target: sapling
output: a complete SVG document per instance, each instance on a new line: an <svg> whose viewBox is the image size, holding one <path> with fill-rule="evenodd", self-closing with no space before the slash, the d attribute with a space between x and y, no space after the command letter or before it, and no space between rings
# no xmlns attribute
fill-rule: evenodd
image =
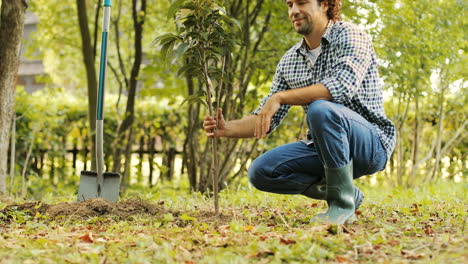
<svg viewBox="0 0 468 264"><path fill-rule="evenodd" d="M183 75L197 77L204 86L205 90L198 94L187 97L184 101L190 103L196 102L204 104L208 109L209 116L219 116L219 107L218 103L221 99L226 58L230 55L230 51L236 43L236 39L235 30L240 30L240 24L235 20L227 16L225 10L221 7L222 1L216 0L175 0L169 9L169 17L175 18L177 32L165 34L156 38L153 43L159 43L163 56L167 58L168 54L173 51L187 63L179 70L178 74ZM210 172L212 181L214 201L215 213L219 214L218 190L219 182L219 172L217 148L218 144L215 128L215 136L209 139L211 147L211 157Z"/></svg>

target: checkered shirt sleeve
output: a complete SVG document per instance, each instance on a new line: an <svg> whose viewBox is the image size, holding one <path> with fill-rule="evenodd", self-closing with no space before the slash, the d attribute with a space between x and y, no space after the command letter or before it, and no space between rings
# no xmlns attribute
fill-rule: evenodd
<svg viewBox="0 0 468 264"><path fill-rule="evenodd" d="M276 93L282 91L289 89L288 85L282 75L281 69L283 68L281 60L277 66L276 71L270 91L267 96L263 98L259 106L256 110L251 113L257 115L258 115L264 105L271 96ZM282 104L278 111L273 115L272 120L270 124L270 129L268 133L271 133L282 121L286 116L288 112L292 105L288 105Z"/></svg>

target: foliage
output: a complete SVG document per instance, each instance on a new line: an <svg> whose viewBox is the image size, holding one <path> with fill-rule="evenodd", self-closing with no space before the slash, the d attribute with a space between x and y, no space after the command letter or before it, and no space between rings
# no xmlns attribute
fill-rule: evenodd
<svg viewBox="0 0 468 264"><path fill-rule="evenodd" d="M396 124L399 138L395 154L394 180L399 184L412 185L418 182L439 178L441 156L445 156L466 162L466 133L460 133L466 125L466 107L467 97L463 90L467 88L466 73L462 70L467 63L466 49L467 45L464 36L464 26L467 20L460 10L466 10L466 3L462 1L430 1L426 0L414 1L405 0L396 1L377 0L381 30L375 40L375 46L383 62L382 73L387 93L390 97L386 105L387 113ZM461 145L453 144L455 138L460 139ZM453 107L460 107L457 113L453 112Z"/></svg>
<svg viewBox="0 0 468 264"><path fill-rule="evenodd" d="M61 184L75 186L78 180L67 153L76 146L80 150L78 158L82 163L89 159L89 155L84 157L86 151L91 147L87 140L89 133L86 119L87 111L87 105L83 104L84 98L72 97L56 89L51 88L28 95L22 88L17 90L16 105L16 114L17 118L16 125L16 185L20 182L17 176L21 176L28 150L32 143L32 153L26 175L29 195L39 198L41 194L41 190L37 184L38 181L44 181L50 185L48 190L53 189L55 184ZM181 148L181 130L184 124L179 114L173 114L174 110L164 101L142 100L136 108L137 122L133 125L138 129L135 137L147 140L160 136L163 142L161 151L166 152L170 147ZM116 132L118 116L115 110L111 108L106 113L104 137L104 150L107 168L111 162L112 142L116 136ZM106 96L106 104L113 105L118 100L116 96ZM15 184L15 193L18 189Z"/></svg>
<svg viewBox="0 0 468 264"><path fill-rule="evenodd" d="M359 213L358 223L341 229L336 226L309 224L310 217L324 210L325 204L302 196L275 195L256 191L244 186L236 189L226 189L221 193L223 204L220 217L215 217L207 205L207 198L197 193L187 194L169 186L153 192L138 192L136 196L164 203L165 211L154 215L142 214L126 219L105 214L81 219L76 216L65 216L54 219L48 214L29 215L28 210L13 209L0 215L1 244L0 257L4 263L53 262L100 263L104 262L149 263L351 263L359 262L368 263L462 263L466 257L466 213L464 201L467 188L466 184L445 184L413 189L383 189L372 187L364 189L366 199ZM0 201L0 211L13 201ZM58 202L56 197L48 197L43 203ZM60 201L71 201L73 197Z"/></svg>
<svg viewBox="0 0 468 264"><path fill-rule="evenodd" d="M178 44L177 51L182 60L188 62L178 72L179 75L198 78L204 85L204 89L199 91L197 94L190 95L182 102L197 103L201 103L207 106L209 115L212 116L218 116L223 85L224 77L226 74L225 67L228 57L237 41L236 34L229 29L230 27L237 26L239 33L241 28L239 22L225 15L226 11L219 5L218 1L184 1L174 1L169 9L168 16L171 17L177 14L176 22L178 25L178 30L177 34L173 34L169 33L155 39L155 43L160 43L163 57L167 57L167 53L172 51L173 47ZM218 146L216 137L211 139L211 157L210 172L214 195L215 211L219 212L218 197L219 169L218 156ZM205 94L205 100L201 100L200 96Z"/></svg>
<svg viewBox="0 0 468 264"><path fill-rule="evenodd" d="M383 184L415 186L425 182L444 178L457 179L466 175L466 115L467 111L466 76L466 38L463 30L466 26L466 3L462 1L350 0L343 3L343 19L357 23L370 34L381 63L380 71L384 84L385 107L387 114L399 128L397 149L389 160L387 170L375 177ZM26 175L41 175L47 179L49 170L39 172L34 168L43 155L61 159L66 149L62 137L67 134L69 141L80 141L87 133L85 109L86 101L83 96L85 77L80 56L80 41L74 1L30 1L30 10L38 15L40 23L32 42L27 43L29 54L39 54L49 75L50 86L54 85L74 99L50 90L37 95L28 95L20 91L21 95L17 97L18 117L23 116L23 110L28 112L18 123L17 157L16 174L21 173L33 130L37 128L31 163ZM201 132L201 118L208 113L200 104L179 106L184 98L197 98L205 94L202 80L176 75L187 63L174 56L167 56L168 63L164 63L161 50L150 45L154 38L164 33L179 34L183 28L183 15L166 17L170 2L150 0L146 16L143 40L144 58L137 94L135 135L161 134L168 149L173 144L182 144L186 158L194 152L195 158L184 163L184 172L199 179L207 175L209 168L207 160L206 138ZM231 49L225 68L224 82L226 93L220 102L226 119L232 120L248 114L256 108L260 99L268 93L276 65L287 49L299 40L300 35L294 33L287 16L287 9L283 1L256 1L226 0L223 4L225 12L219 13L239 21L242 31L240 43ZM246 166L252 159L267 149L296 140L300 135L303 112L298 108L293 108L279 128L265 140L220 140L225 148L219 156L225 166L222 172L221 186L246 175ZM130 2L115 0L111 17L115 21L120 14L118 33L113 27L110 37L109 63L116 70L120 65L115 36L119 36L123 72L129 73L134 52L132 45L133 31ZM109 100L106 104L106 142L114 142L117 124L123 117L125 94L120 101L118 95L125 81L121 72L110 70L108 84ZM56 164L63 182L76 182L68 163ZM86 1L92 36L97 1ZM192 190L204 189L203 184L197 181ZM105 144L105 153L112 151L112 144ZM185 45L173 51L188 51L189 47ZM47 127L37 123L42 119L46 121ZM215 74L215 86L220 74Z"/></svg>

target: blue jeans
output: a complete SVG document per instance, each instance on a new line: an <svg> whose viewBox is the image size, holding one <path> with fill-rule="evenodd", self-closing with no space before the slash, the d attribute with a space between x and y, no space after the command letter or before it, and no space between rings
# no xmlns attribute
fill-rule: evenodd
<svg viewBox="0 0 468 264"><path fill-rule="evenodd" d="M307 116L308 124L314 143L309 145L302 142L291 143L277 147L266 152L253 161L248 171L248 177L253 186L262 191L284 194L300 194L312 184L320 182L324 177L324 168L339 168L346 165L351 161L353 162L353 175L355 179L365 175L373 174L384 169L387 161L387 155L374 126L357 113L342 105L323 100L317 100L309 105Z"/></svg>

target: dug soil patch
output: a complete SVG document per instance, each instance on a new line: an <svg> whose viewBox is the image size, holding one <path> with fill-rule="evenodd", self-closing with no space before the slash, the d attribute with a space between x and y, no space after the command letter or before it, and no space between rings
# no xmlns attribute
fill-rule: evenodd
<svg viewBox="0 0 468 264"><path fill-rule="evenodd" d="M81 218L86 218L105 215L112 216L117 216L126 219L138 215L147 215L158 216L163 215L166 211L163 206L163 202L153 203L139 199L130 199L115 203L99 198L81 202L65 203L61 203L54 205L49 205L38 201L21 204L12 204L5 207L0 213L3 214L7 221L11 220L14 216L15 212L21 212L33 217L38 214L43 215L47 215L52 219L63 217L75 216Z"/></svg>

